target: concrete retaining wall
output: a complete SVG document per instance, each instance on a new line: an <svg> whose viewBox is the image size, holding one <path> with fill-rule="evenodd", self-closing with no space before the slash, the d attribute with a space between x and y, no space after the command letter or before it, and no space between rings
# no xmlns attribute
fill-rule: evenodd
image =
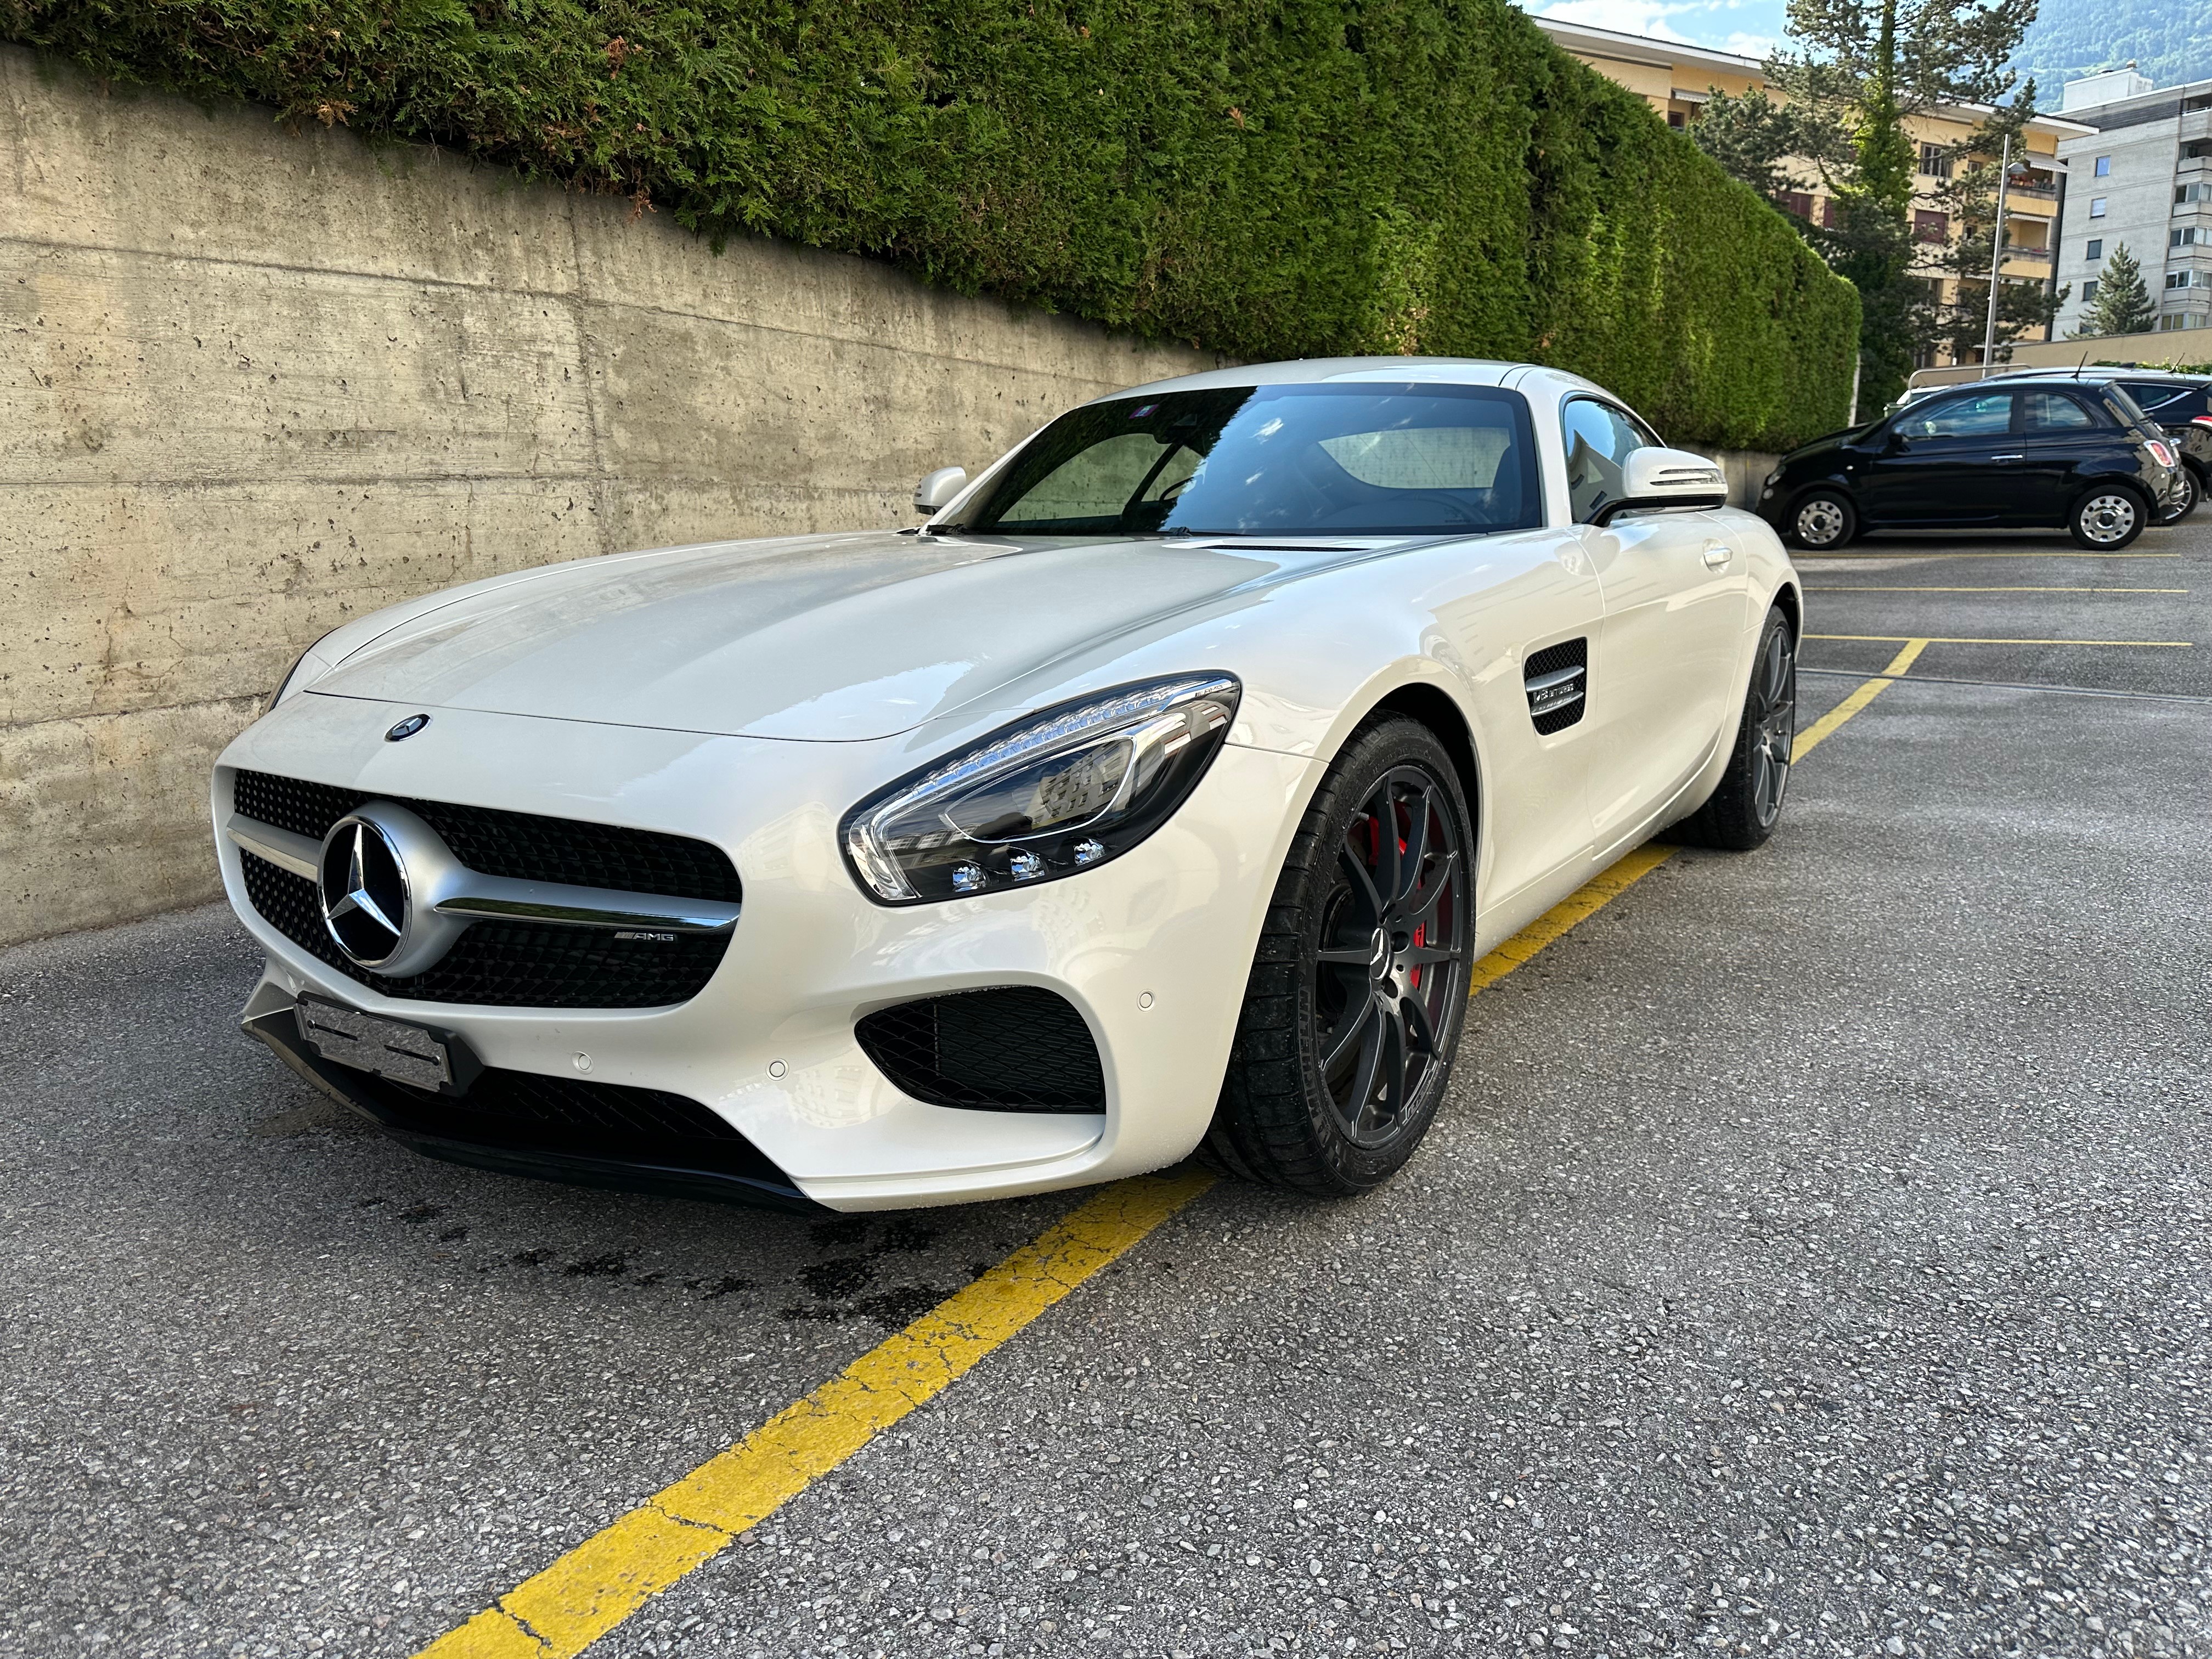
<svg viewBox="0 0 2212 1659"><path fill-rule="evenodd" d="M214 117L165 97L108 98L72 79L42 82L26 52L0 48L0 943L119 921L205 899L216 890L204 799L209 765L305 643L347 618L418 592L526 565L691 539L909 522L912 481L936 465L985 461L1060 408L1105 390L1214 364L1213 356L1133 343L1079 323L935 290L869 262L754 241L720 256L659 218L630 219L627 204L532 187L433 152L369 149L342 131L289 134L252 109Z"/></svg>

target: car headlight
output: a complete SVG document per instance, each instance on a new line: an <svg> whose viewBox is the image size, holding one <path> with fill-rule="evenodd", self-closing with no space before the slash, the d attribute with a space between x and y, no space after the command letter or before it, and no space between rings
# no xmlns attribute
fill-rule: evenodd
<svg viewBox="0 0 2212 1659"><path fill-rule="evenodd" d="M263 711L264 714L276 708L295 688L295 681L302 690L306 682L301 679L301 671L307 668L318 647L331 635L328 633L319 638L302 653L286 673L270 698ZM327 665L318 661L317 668L326 670Z"/></svg>
<svg viewBox="0 0 2212 1659"><path fill-rule="evenodd" d="M1113 860L1158 830L1191 793L1226 737L1240 696L1239 682L1225 673L1198 673L1114 688L1034 714L880 791L848 813L841 835L846 855L863 890L885 904L913 903L1004 890L1066 877Z"/></svg>

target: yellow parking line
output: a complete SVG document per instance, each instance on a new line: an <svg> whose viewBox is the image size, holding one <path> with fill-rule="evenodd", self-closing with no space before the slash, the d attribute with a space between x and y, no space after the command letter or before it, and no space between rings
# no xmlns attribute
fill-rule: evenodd
<svg viewBox="0 0 2212 1659"><path fill-rule="evenodd" d="M614 1629L653 1596L672 1586L945 1389L1211 1187L1211 1175L1180 1170L1125 1180L1101 1189L1042 1235L744 1438L617 1518L467 1621L420 1650L416 1659L569 1659ZM1632 853L1480 960L1473 971L1470 995L1504 977L1674 855L1676 848L1646 847ZM1893 682L1881 678L1866 683L1796 740L1800 759ZM1902 674L1924 642L1913 641L1885 672Z"/></svg>
<svg viewBox="0 0 2212 1659"><path fill-rule="evenodd" d="M2100 586L1987 586L1914 585L1905 586L1853 584L1835 586L1808 586L1806 591L1825 592L1996 592L2133 594L2188 594L2189 589Z"/></svg>
<svg viewBox="0 0 2212 1659"><path fill-rule="evenodd" d="M1916 641L1920 644L1984 644L2020 646L2115 647L2158 648L2193 648L2191 641L2004 638L1947 636L1924 636ZM1915 641L1915 636L1875 635L1838 634L1807 635L1809 640L1902 643Z"/></svg>
<svg viewBox="0 0 2212 1659"><path fill-rule="evenodd" d="M579 1654L654 1595L693 1571L954 1381L1102 1268L1114 1261L1212 1183L1208 1174L1180 1172L1126 1180L1102 1189L1061 1221L732 1448L659 1492L422 1652L423 1659L537 1659Z"/></svg>

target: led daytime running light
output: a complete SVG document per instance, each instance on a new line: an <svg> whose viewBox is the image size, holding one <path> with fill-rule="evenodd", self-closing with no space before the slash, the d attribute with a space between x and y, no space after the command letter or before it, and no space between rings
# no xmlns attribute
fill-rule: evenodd
<svg viewBox="0 0 2212 1659"><path fill-rule="evenodd" d="M874 898L890 904L956 896L1054 879L1108 859L1149 834L1194 787L1224 735L1242 688L1231 675L1201 672L1122 688L1033 716L899 784L853 811L843 827L844 848L855 874ZM1129 744L1128 768L1111 797L1091 816L1036 825L1002 836L965 830L948 815L995 785L1016 790L1034 769L1118 740ZM941 857L966 860L927 878ZM937 822L925 831L917 823L927 817Z"/></svg>

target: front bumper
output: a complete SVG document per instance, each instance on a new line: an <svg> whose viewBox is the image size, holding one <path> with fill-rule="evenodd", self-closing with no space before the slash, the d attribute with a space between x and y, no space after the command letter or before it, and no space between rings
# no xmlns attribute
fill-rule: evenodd
<svg viewBox="0 0 2212 1659"><path fill-rule="evenodd" d="M239 848L217 835L226 890L268 959L248 1019L282 1011L303 993L456 1032L488 1067L664 1091L701 1103L744 1136L793 1200L855 1211L1002 1197L1111 1179L1173 1163L1194 1149L1211 1121L1267 902L1317 765L1303 757L1229 745L1173 820L1139 848L1098 869L1031 890L892 910L862 896L837 853L836 826L851 802L969 735L942 727L868 743L801 743L593 726L446 709L404 745L382 737L411 707L309 693L291 699L237 739L217 765L213 802L218 827L229 817L231 777L242 768L397 797L447 801L666 831L713 842L730 854L744 883L743 912L721 963L699 994L678 1006L630 1009L499 1007L390 998L332 969L268 923L246 896ZM870 1012L934 994L1008 986L1043 987L1074 1005L1096 1040L1106 1086L1103 1113L983 1111L930 1104L901 1091L863 1052L854 1026ZM667 1191L665 1165L617 1158L520 1171ZM497 1158L431 1133L420 1115L388 1128L433 1155L516 1170L513 1146ZM378 1116L354 1078L338 1079L351 1103ZM284 1051L275 1025L255 1033Z"/></svg>

